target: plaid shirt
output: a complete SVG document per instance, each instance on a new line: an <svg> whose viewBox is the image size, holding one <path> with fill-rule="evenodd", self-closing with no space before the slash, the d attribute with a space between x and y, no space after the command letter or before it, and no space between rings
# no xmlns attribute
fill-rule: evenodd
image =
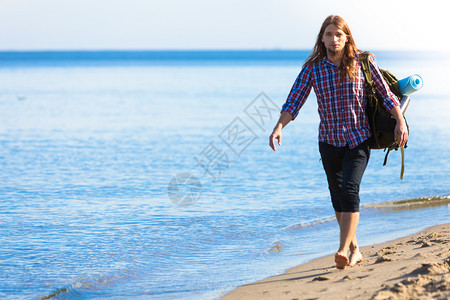
<svg viewBox="0 0 450 300"><path fill-rule="evenodd" d="M304 66L297 78L283 106L281 111L288 111L295 119L313 87L317 98L320 119L319 134L319 141L327 143L337 147L343 147L347 145L351 148L354 148L369 138L370 134L368 119L365 113L366 100L365 93L365 79L359 62L355 58L355 70L356 76L352 81L344 80L340 81L338 67L327 58L324 58L322 62L317 64ZM389 111L394 107L400 104L395 95L389 89L373 59L370 56L370 66L375 88L378 93L383 99L383 106Z"/></svg>

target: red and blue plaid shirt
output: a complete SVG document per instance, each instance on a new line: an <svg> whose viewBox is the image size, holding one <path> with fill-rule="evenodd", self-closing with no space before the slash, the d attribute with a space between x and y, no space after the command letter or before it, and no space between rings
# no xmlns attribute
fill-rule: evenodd
<svg viewBox="0 0 450 300"><path fill-rule="evenodd" d="M313 87L317 98L320 119L319 134L319 141L327 143L337 147L343 147L347 145L351 148L354 148L369 138L370 134L368 119L365 112L366 101L365 92L365 79L359 62L356 56L355 63L355 78L350 81L346 79L341 80L340 76L340 72L337 66L326 57L321 63L304 66L297 78L283 106L281 111L288 111L295 119ZM392 93L383 78L373 59L370 56L369 60L372 76L376 90L383 100L383 106L389 111L399 104L397 97Z"/></svg>

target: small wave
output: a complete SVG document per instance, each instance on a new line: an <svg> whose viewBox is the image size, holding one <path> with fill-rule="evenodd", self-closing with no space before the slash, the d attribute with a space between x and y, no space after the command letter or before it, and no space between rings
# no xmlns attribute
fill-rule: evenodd
<svg viewBox="0 0 450 300"><path fill-rule="evenodd" d="M360 209L372 209L381 210L384 212L404 210L420 209L439 206L448 205L450 204L450 195L443 196L437 196L421 197L409 199L384 202L364 205Z"/></svg>
<svg viewBox="0 0 450 300"><path fill-rule="evenodd" d="M336 217L334 216L330 217L329 217L312 221L310 222L295 224L286 226L281 230L299 230L316 226L325 224L330 222L336 220Z"/></svg>
<svg viewBox="0 0 450 300"><path fill-rule="evenodd" d="M378 203L361 205L360 211L366 210L370 210L374 209L383 211L384 212L403 210L419 209L424 208L446 205L450 205L450 195L443 196L439 196L421 197L403 200L398 200ZM334 215L333 217L328 217L303 223L289 225L281 229L283 230L299 230L309 228L326 224L337 219Z"/></svg>
<svg viewBox="0 0 450 300"><path fill-rule="evenodd" d="M112 286L116 281L132 277L126 273L131 273L128 271L124 271L120 274L117 274L108 276L102 275L97 275L90 278L83 279L79 279L72 283L60 288L56 288L54 291L47 295L39 298L42 300L47 299L62 299L71 298L75 299L79 297L88 293L95 293L96 291L100 291L109 286Z"/></svg>

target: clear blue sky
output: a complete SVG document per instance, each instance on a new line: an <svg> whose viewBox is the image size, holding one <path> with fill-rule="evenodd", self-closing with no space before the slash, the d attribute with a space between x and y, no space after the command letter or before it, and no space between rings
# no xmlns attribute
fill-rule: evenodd
<svg viewBox="0 0 450 300"><path fill-rule="evenodd" d="M338 14L345 18L349 24L359 48L366 50L450 50L450 40L447 18L447 2L428 0L340 0L147 0L0 0L0 50L119 49L311 49L321 24L325 17L331 14Z"/></svg>

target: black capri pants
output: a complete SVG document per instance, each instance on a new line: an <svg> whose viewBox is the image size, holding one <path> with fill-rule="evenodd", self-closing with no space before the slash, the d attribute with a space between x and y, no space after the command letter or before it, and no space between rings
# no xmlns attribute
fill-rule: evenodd
<svg viewBox="0 0 450 300"><path fill-rule="evenodd" d="M344 147L336 147L323 142L319 142L319 149L321 156L324 169L326 173L329 188L333 207L336 212L359 212L359 207L360 201L359 194L359 190L362 177L368 163L370 155L370 150L367 140L351 150L348 145Z"/></svg>

